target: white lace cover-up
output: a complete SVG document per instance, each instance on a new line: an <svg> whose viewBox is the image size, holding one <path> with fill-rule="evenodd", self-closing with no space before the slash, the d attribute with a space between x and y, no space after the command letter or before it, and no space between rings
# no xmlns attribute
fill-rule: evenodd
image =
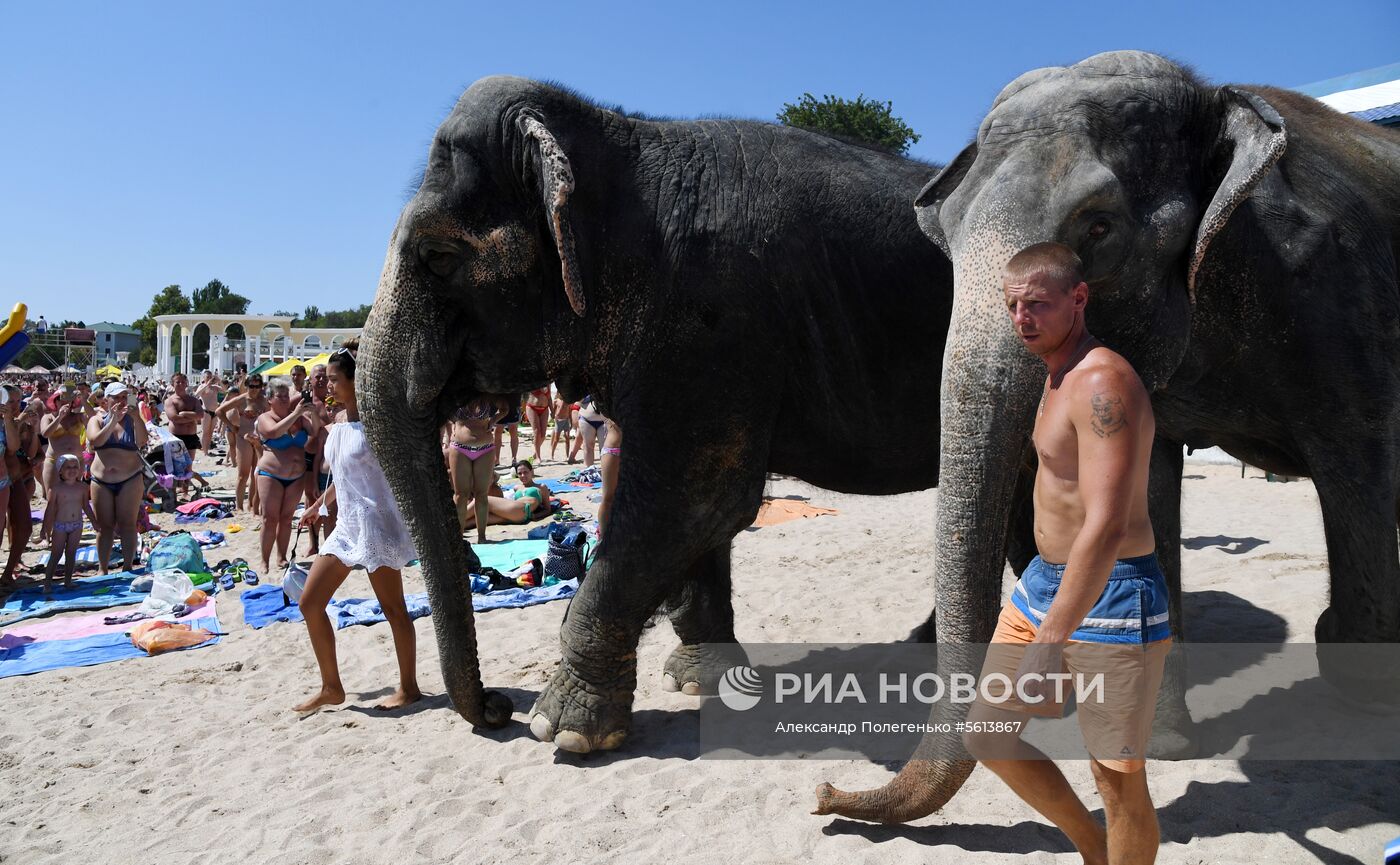
<svg viewBox="0 0 1400 865"><path fill-rule="evenodd" d="M382 470L369 445L361 422L356 421L331 424L324 455L330 467L338 509L336 527L320 548L321 554L334 555L349 567L361 567L371 572L382 567L401 568L418 558L413 543Z"/></svg>

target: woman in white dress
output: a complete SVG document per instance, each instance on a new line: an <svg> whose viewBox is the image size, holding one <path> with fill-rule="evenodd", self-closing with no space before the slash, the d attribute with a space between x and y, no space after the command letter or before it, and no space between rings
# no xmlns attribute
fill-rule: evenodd
<svg viewBox="0 0 1400 865"><path fill-rule="evenodd" d="M418 557L380 466L369 446L359 417L354 386L356 339L329 357L327 369L329 387L343 409L324 446L324 457L333 478L325 493L306 509L300 525L313 528L319 521L323 505L338 504L338 518L334 531L323 541L309 573L299 607L305 619L322 680L319 692L294 708L300 713L344 702L345 692L339 676L334 629L325 609L335 591L354 568L364 568L392 632L400 675L399 690L376 705L382 709L395 709L413 702L422 697L416 681L416 635L404 599L401 568Z"/></svg>

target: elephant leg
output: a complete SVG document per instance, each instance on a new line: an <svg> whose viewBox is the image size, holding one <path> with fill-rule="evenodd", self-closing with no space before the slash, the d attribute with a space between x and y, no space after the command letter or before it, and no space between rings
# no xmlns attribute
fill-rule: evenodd
<svg viewBox="0 0 1400 865"><path fill-rule="evenodd" d="M731 541L727 540L702 554L692 565L685 577L678 602L670 609L669 614L674 629L681 642L666 660L664 668L663 690L680 691L689 695L714 694L722 675L733 666L748 665L748 658L734 634L731 577Z"/></svg>
<svg viewBox="0 0 1400 865"><path fill-rule="evenodd" d="M1157 700L1152 736L1148 746L1149 756L1159 759L1187 759L1197 754L1198 743L1194 725L1186 705L1187 676L1186 655L1180 648L1184 640L1182 609L1180 501L1183 466L1182 444L1159 436L1154 440L1149 474L1149 510L1156 542L1156 553L1168 586L1171 635L1178 648L1168 655Z"/></svg>
<svg viewBox="0 0 1400 865"><path fill-rule="evenodd" d="M764 455L732 418L709 417L719 428L693 429L693 438L682 446L629 428L621 457L616 493L606 533L588 575L567 610L561 628L562 663L531 709L531 729L536 737L566 751L581 752L619 747L629 731L636 680L636 647L647 620L663 601L676 597L682 579L696 567L696 562L752 523L762 498Z"/></svg>
<svg viewBox="0 0 1400 865"><path fill-rule="evenodd" d="M1400 643L1400 565L1395 524L1395 488L1393 463L1386 462L1384 442L1357 442L1349 452L1369 457L1369 463L1337 466L1337 452L1310 460L1310 465L1325 465L1326 470L1312 472L1322 509L1330 572L1330 604L1317 621L1315 632L1321 676L1349 698L1364 704L1392 707L1400 697L1400 678L1393 664L1380 657L1367 661L1356 646L1329 647L1325 644Z"/></svg>

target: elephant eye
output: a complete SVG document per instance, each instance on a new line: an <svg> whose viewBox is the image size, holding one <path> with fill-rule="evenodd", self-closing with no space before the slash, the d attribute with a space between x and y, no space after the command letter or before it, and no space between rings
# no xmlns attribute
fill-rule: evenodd
<svg viewBox="0 0 1400 865"><path fill-rule="evenodd" d="M1103 220L1096 220L1090 226L1088 230L1088 236L1092 239L1099 239L1107 235L1110 231L1110 227L1109 223Z"/></svg>

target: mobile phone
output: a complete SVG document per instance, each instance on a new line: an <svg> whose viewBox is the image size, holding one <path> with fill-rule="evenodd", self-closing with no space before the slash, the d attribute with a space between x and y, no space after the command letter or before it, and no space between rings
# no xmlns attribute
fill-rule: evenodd
<svg viewBox="0 0 1400 865"><path fill-rule="evenodd" d="M135 408L137 405L137 397L135 394L128 391L127 396L127 404L128 408Z"/></svg>
<svg viewBox="0 0 1400 865"><path fill-rule="evenodd" d="M304 390L301 395L301 403L308 403L312 402L313 398L312 394L310 390Z"/></svg>

